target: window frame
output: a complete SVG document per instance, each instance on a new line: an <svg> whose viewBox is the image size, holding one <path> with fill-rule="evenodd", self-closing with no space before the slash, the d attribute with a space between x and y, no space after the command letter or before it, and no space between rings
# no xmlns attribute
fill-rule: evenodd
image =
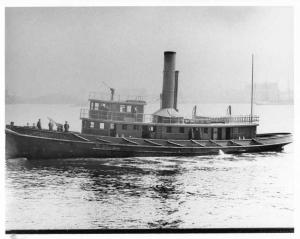
<svg viewBox="0 0 300 239"><path fill-rule="evenodd" d="M126 105L122 104L120 104L120 112L122 113L126 113L127 112L127 108Z"/></svg>
<svg viewBox="0 0 300 239"><path fill-rule="evenodd" d="M133 130L135 130L139 131L140 129L139 125L133 125Z"/></svg>
<svg viewBox="0 0 300 239"><path fill-rule="evenodd" d="M90 122L90 126L89 124L90 127L88 128L93 128L94 130L95 126L95 122L91 121Z"/></svg>
<svg viewBox="0 0 300 239"><path fill-rule="evenodd" d="M172 133L172 126L166 126L166 133Z"/></svg>

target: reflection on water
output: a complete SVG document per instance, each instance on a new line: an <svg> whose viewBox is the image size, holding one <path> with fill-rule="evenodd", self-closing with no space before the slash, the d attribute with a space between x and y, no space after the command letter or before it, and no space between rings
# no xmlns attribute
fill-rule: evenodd
<svg viewBox="0 0 300 239"><path fill-rule="evenodd" d="M155 228L164 227L173 228L220 227L248 227L293 226L292 218L293 214L292 201L293 180L290 175L292 171L292 153L291 146L287 146L286 152L271 153L231 155L221 154L217 156L203 156L186 158L182 157L106 159L62 159L29 161L25 159L11 159L6 161L7 170L6 179L7 197L6 216L6 229L17 229L106 228Z"/></svg>

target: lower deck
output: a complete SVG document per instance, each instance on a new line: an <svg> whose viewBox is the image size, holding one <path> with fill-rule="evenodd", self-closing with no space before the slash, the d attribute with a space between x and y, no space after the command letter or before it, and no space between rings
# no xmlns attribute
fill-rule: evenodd
<svg viewBox="0 0 300 239"><path fill-rule="evenodd" d="M60 132L54 131L33 129L25 127L6 126L6 157L10 158L25 157L30 159L57 158L100 157L98 158L109 157L166 156L188 156L218 154L221 149L225 153L237 153L252 152L275 151L282 150L284 145L291 143L291 135L287 133L281 133L262 135L257 135L257 137L250 139L211 140L177 140L153 139L122 137L116 137L82 134L75 132Z"/></svg>
<svg viewBox="0 0 300 239"><path fill-rule="evenodd" d="M183 124L182 125L174 124L157 125L153 124L138 124L127 122L105 122L93 121L89 119L82 119L82 134L90 134L102 136L127 137L153 139L163 139L186 140L190 139L201 140L216 140L243 139L250 139L256 136L256 131L257 125L255 124L234 125L224 124L209 124L205 125Z"/></svg>

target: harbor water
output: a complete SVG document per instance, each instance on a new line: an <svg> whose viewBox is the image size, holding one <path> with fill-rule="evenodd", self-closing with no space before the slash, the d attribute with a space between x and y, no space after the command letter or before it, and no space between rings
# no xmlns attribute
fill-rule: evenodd
<svg viewBox="0 0 300 239"><path fill-rule="evenodd" d="M219 155L191 157L153 157L105 159L89 158L38 160L31 161L24 159L6 159L6 229L81 229L176 228L263 227L293 227L293 144L285 147L283 151L251 154L227 155L220 151ZM74 131L80 131L79 106L65 105L6 105L6 124L13 120L17 126L35 122L38 118L42 118L42 126L47 127L47 115L59 122L67 120ZM273 132L293 132L293 105L256 105L255 112L261 117L258 133ZM204 104L198 106L198 114L215 115L219 112L226 112L226 104L214 105ZM249 105L232 105L233 114L246 114L249 110ZM193 104L179 105L185 115L190 117ZM154 112L156 108L150 104L148 113Z"/></svg>

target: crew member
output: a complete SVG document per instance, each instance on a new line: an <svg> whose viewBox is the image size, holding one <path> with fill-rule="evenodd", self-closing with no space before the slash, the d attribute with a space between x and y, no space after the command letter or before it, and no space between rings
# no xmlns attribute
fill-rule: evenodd
<svg viewBox="0 0 300 239"><path fill-rule="evenodd" d="M230 117L231 116L231 112L232 114L231 109L231 105L229 105L227 109L227 113Z"/></svg>
<svg viewBox="0 0 300 239"><path fill-rule="evenodd" d="M67 121L65 121L64 127L64 131L67 132L69 131L69 125Z"/></svg>
<svg viewBox="0 0 300 239"><path fill-rule="evenodd" d="M48 124L49 130L52 131L53 131L53 124L51 120L50 120Z"/></svg>
<svg viewBox="0 0 300 239"><path fill-rule="evenodd" d="M37 127L40 131L42 128L41 123L41 119L39 119L37 123Z"/></svg>

